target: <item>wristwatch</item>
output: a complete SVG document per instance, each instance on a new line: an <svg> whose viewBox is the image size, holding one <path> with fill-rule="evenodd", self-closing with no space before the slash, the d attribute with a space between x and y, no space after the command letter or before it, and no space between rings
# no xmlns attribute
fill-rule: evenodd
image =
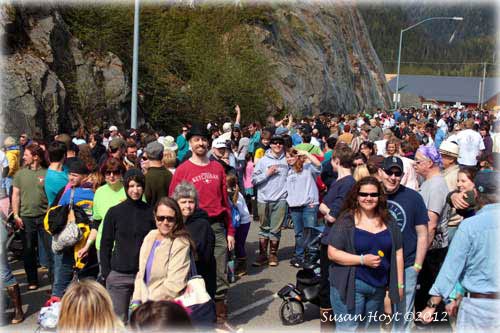
<svg viewBox="0 0 500 333"><path fill-rule="evenodd" d="M439 305L438 304L434 304L431 299L430 297L429 300L428 300L426 305L428 306L426 307L435 308Z"/></svg>

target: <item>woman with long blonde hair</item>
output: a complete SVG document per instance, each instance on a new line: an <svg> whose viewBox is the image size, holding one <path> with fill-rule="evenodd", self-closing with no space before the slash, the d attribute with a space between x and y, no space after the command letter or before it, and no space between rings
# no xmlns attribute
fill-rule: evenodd
<svg viewBox="0 0 500 333"><path fill-rule="evenodd" d="M77 282L73 282L69 287L62 299L61 310L57 327L57 332L72 333L77 333L84 332L89 333L96 332L119 332L123 330L123 325L114 312L111 299L104 287L95 281L87 279Z"/></svg>

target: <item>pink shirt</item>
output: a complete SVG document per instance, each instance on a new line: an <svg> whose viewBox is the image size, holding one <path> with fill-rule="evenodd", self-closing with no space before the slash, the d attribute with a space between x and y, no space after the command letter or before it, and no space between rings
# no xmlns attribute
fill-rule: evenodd
<svg viewBox="0 0 500 333"><path fill-rule="evenodd" d="M254 187L253 186L251 179L254 168L254 164L252 161L248 161L246 167L245 172L243 176L243 184L245 189L249 189Z"/></svg>

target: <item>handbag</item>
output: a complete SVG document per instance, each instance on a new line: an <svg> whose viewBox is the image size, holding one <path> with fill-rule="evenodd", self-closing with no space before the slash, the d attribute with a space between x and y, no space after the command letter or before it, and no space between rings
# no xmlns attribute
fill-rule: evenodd
<svg viewBox="0 0 500 333"><path fill-rule="evenodd" d="M197 274L194 256L191 252L190 257L190 272L189 272L187 285L182 295L176 298L175 300L181 303L186 308L194 327L198 329L209 329L213 327L216 319L215 308L215 304L206 290L205 282L202 276Z"/></svg>
<svg viewBox="0 0 500 333"><path fill-rule="evenodd" d="M75 188L71 190L69 207L68 220L64 228L59 234L53 235L52 244L52 250L55 252L59 252L67 248L72 247L78 243L82 239L83 234L76 222L75 213L73 209L73 204Z"/></svg>

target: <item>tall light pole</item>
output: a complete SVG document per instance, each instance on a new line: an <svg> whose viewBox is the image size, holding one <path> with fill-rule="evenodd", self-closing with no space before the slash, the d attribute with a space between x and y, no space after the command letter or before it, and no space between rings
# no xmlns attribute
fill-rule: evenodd
<svg viewBox="0 0 500 333"><path fill-rule="evenodd" d="M401 30L400 34L399 49L398 54L397 75L396 81L395 98L395 109L399 108L398 107L399 88L400 68L401 57L402 43L403 33L425 22L432 20L451 20L462 21L464 17L432 17L423 20L411 26Z"/></svg>
<svg viewBox="0 0 500 333"><path fill-rule="evenodd" d="M130 127L136 129L137 127L137 96L138 74L138 69L139 47L139 32L140 0L135 0L134 21L134 28L133 51L133 57L132 80L132 87L131 110L131 120Z"/></svg>

